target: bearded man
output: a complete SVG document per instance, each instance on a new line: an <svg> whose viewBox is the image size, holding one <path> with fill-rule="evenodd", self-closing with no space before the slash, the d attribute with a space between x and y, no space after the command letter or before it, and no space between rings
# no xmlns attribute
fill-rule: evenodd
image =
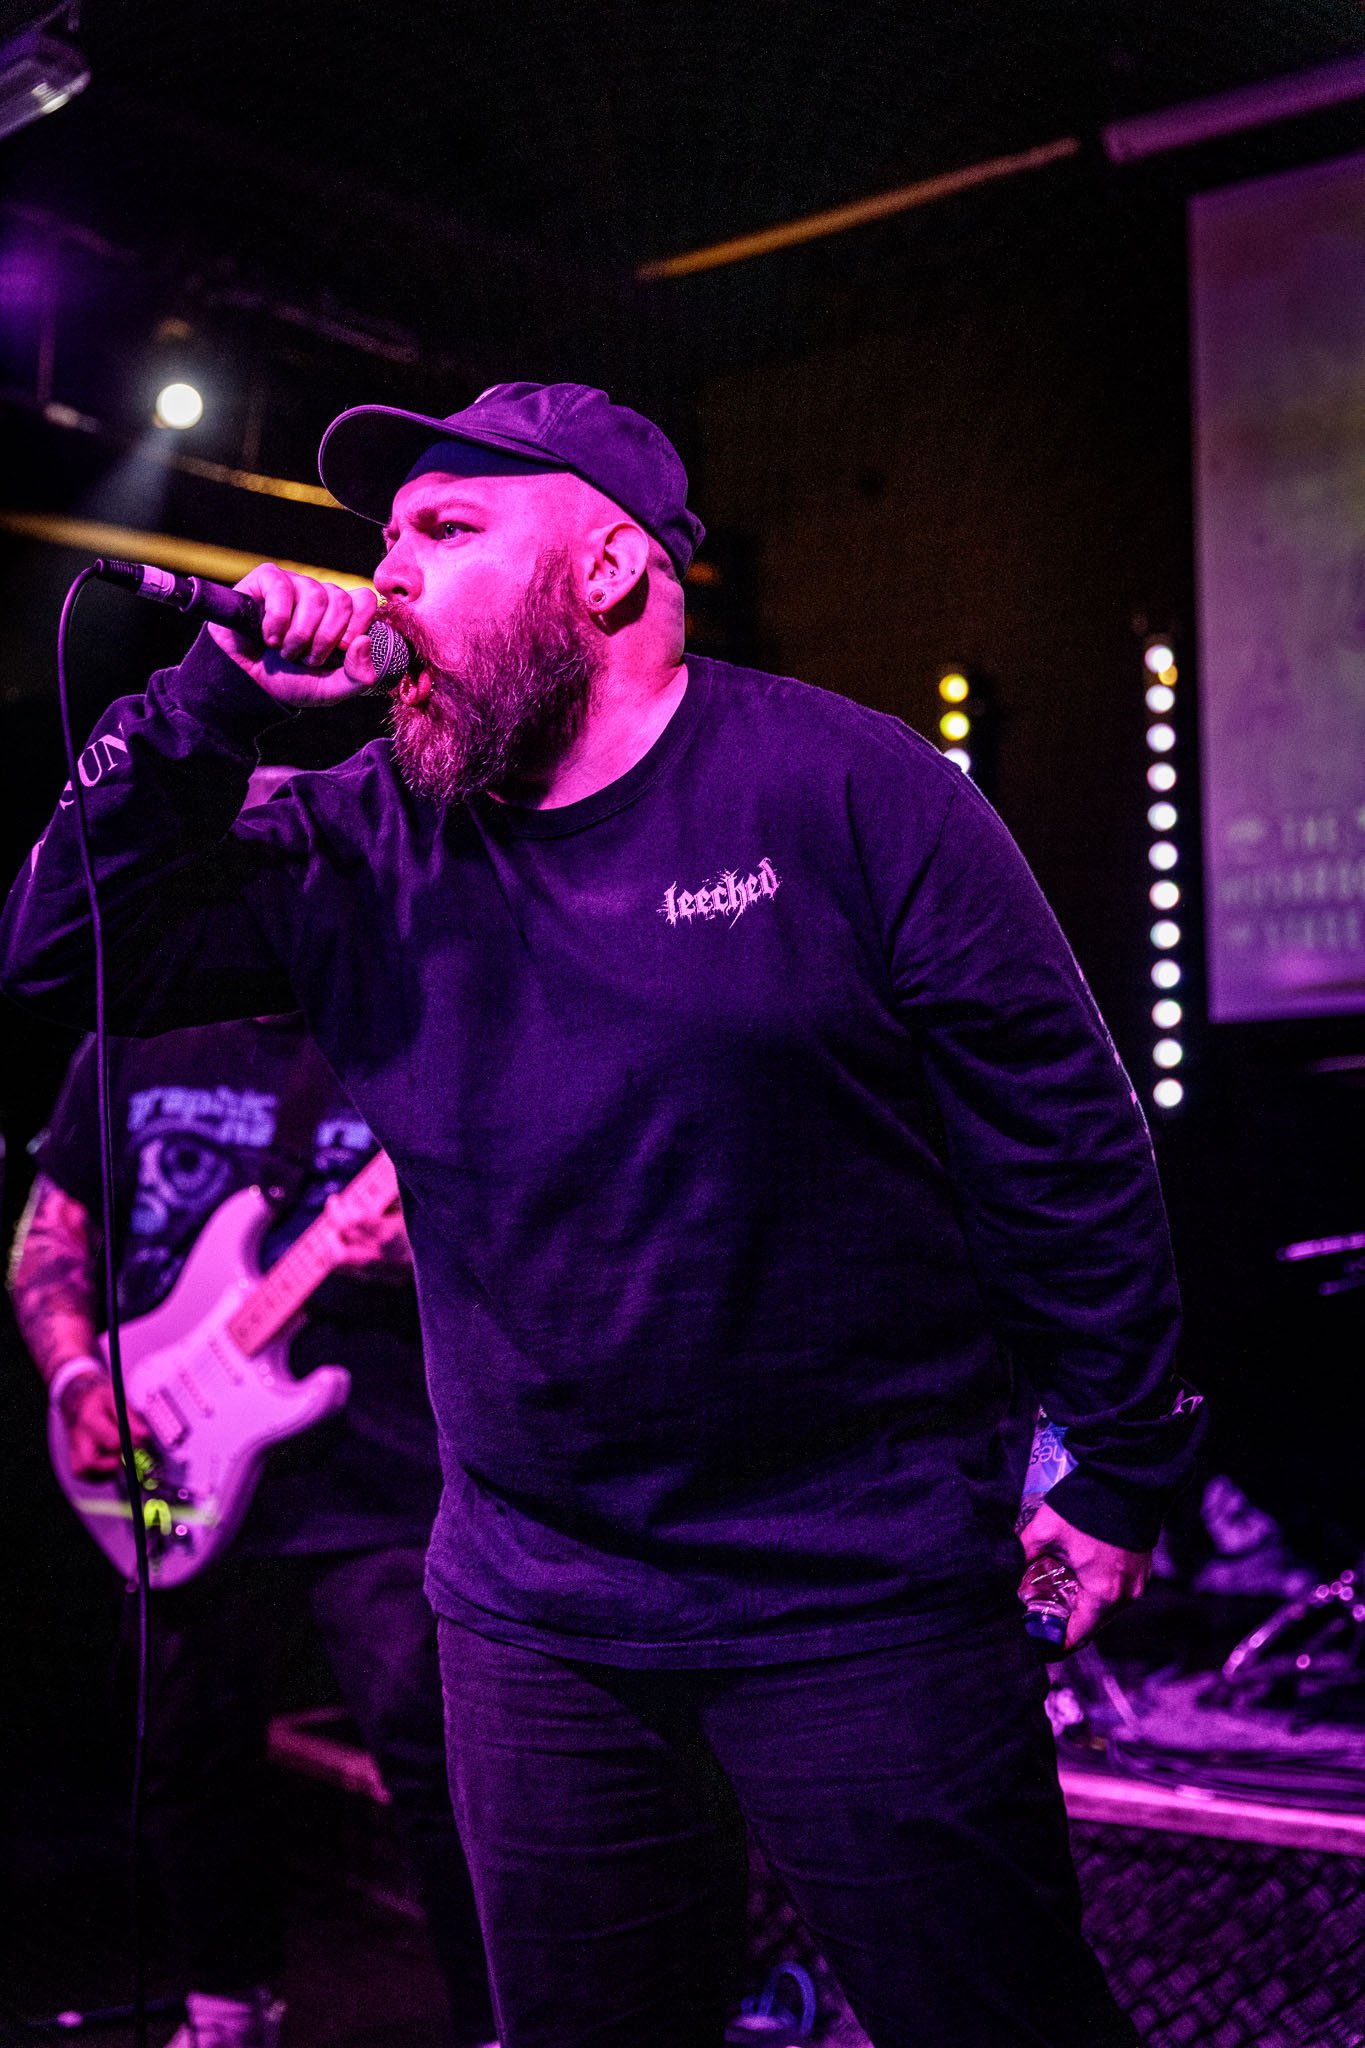
<svg viewBox="0 0 1365 2048"><path fill-rule="evenodd" d="M106 714L88 810L104 905L112 1028L127 1033L297 1007L400 1173L446 1482L427 1567L440 1628L454 1803L477 1893L504 2048L715 2048L722 2034L748 1824L836 1970L876 2048L1099 2048L1133 2039L1083 1941L1038 1659L1019 1609L1018 1471L1006 1449L1006 1418L1041 1398L1077 1461L1026 1530L1025 1549L1065 1559L1076 1584L1070 1645L1142 1586L1165 1500L1188 1466L1192 1427L1173 1372L1177 1298L1146 1127L1080 975L1016 848L970 782L898 722L796 682L684 656L682 578L701 534L676 452L654 425L584 386L504 384L445 420L370 406L341 416L323 441L322 475L341 502L386 526L375 588L416 652L386 740L236 820L260 731L296 703L341 697L374 681L366 638L376 601L264 565L241 585L262 601L264 646L212 627L182 664ZM60 1015L88 1017L93 983L72 811L61 807L11 895L2 935L5 986Z"/></svg>

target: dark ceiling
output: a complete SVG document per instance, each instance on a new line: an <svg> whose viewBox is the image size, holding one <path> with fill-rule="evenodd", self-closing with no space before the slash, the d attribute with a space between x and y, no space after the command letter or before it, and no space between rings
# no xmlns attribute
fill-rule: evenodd
<svg viewBox="0 0 1365 2048"><path fill-rule="evenodd" d="M658 403L723 362L800 345L832 300L904 248L906 221L689 281L639 282L640 263L1008 151L1075 135L1092 148L1103 122L1354 54L1365 48L1365 12L1358 0L1043 0L964 0L834 6L798 0L514 0L484 6L357 0L84 0L79 31L93 83L72 105L0 144L0 176L11 228L53 238L53 219L94 230L114 246L99 286L68 287L90 351L102 337L129 359L138 331L167 318L185 320L202 351L246 348L282 379L402 395L415 372L456 395L506 374L599 376ZM6 0L0 24L31 19L36 0ZM66 371L79 381L80 342L62 340Z"/></svg>

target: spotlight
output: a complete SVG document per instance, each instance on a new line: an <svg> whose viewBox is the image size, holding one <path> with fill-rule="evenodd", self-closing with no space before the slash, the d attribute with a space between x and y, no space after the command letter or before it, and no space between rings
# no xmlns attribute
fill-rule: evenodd
<svg viewBox="0 0 1365 2048"><path fill-rule="evenodd" d="M158 426L181 431L195 426L203 416L204 408L203 398L196 388L187 382L177 381L163 387L157 397L153 419Z"/></svg>
<svg viewBox="0 0 1365 2048"><path fill-rule="evenodd" d="M1144 655L1145 666L1154 676L1161 676L1174 666L1175 659L1173 650L1166 641L1158 638L1148 643Z"/></svg>
<svg viewBox="0 0 1365 2048"><path fill-rule="evenodd" d="M942 675L938 685L938 693L949 704L960 704L966 701L970 693L970 685L966 676L955 670Z"/></svg>
<svg viewBox="0 0 1365 2048"><path fill-rule="evenodd" d="M1184 1089L1180 1081L1169 1075L1159 1080L1155 1085L1152 1092L1155 1103L1162 1108L1176 1108L1184 1098Z"/></svg>
<svg viewBox="0 0 1365 2048"><path fill-rule="evenodd" d="M1149 787L1158 792L1168 792L1176 786L1177 774L1173 764L1166 762L1154 762L1147 769L1147 780Z"/></svg>
<svg viewBox="0 0 1365 2048"><path fill-rule="evenodd" d="M73 10L65 6L49 10L39 26L0 43L0 137L6 136L64 105L89 84L90 74L85 58L75 45L40 32L60 15L69 15Z"/></svg>
<svg viewBox="0 0 1365 2048"><path fill-rule="evenodd" d="M939 720L939 730L945 739L954 743L958 743L966 739L971 730L971 722L966 713L960 710L950 710L942 715Z"/></svg>
<svg viewBox="0 0 1365 2048"><path fill-rule="evenodd" d="M1148 727L1146 738L1148 747L1154 752L1163 753L1174 748L1176 736L1173 727L1167 723L1159 722Z"/></svg>

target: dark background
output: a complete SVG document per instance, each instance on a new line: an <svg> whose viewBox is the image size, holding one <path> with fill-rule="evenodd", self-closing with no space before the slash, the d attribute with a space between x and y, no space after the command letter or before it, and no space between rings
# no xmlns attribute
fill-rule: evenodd
<svg viewBox="0 0 1365 2048"><path fill-rule="evenodd" d="M446 413L504 378L597 381L661 419L686 455L719 581L691 589L698 642L842 691L932 731L941 666L960 664L996 683L1000 806L1055 905L1144 1096L1151 1085L1142 634L1169 632L1181 663L1183 844L1192 885L1184 1107L1155 1128L1191 1313L1187 1371L1216 1398L1212 1457L1283 1517L1314 1562L1335 1567L1365 1542L1362 1293L1324 1302L1272 1256L1287 1239L1365 1228L1365 1095L1319 1063L1365 1053L1363 1020L1210 1028L1201 1022L1194 790L1197 755L1185 214L1190 193L1365 147L1364 101L1120 169L1099 142L1104 123L1365 51L1365 12L1344 0L1192 7L1174 0L819 6L808 0L575 0L461 7L355 0L87 0L79 35L94 81L73 104L0 145L1 510L72 515L366 573L374 543L357 521L167 467L166 454L310 481L321 429L345 405L378 399ZM44 1470L40 1397L9 1332L0 1384L9 1605L3 1701L33 1741L65 1742L90 1710L63 1691L73 1635L104 1644L110 1595L104 1568L66 1517ZM0 852L13 870L62 785L53 652L62 591L84 556L0 531ZM870 226L688 279L642 279L642 263L1066 135L1083 145L1069 161ZM77 725L185 645L178 623L100 590L82 601L72 642ZM70 1045L56 1030L7 1009L0 1026L9 1218L28 1180L24 1147L44 1116ZM205 391L204 424L173 441L147 424L155 389L180 373ZM293 758L327 759L365 736L352 714L290 731ZM0 33L30 11L0 4Z"/></svg>

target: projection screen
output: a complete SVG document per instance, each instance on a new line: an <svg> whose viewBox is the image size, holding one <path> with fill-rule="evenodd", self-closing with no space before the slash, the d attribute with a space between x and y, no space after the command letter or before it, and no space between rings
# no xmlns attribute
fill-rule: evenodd
<svg viewBox="0 0 1365 2048"><path fill-rule="evenodd" d="M1191 205L1191 243L1199 597L1199 662L1209 1012L1217 1020L1278 1019L1365 1010L1365 155L1200 196Z"/></svg>

